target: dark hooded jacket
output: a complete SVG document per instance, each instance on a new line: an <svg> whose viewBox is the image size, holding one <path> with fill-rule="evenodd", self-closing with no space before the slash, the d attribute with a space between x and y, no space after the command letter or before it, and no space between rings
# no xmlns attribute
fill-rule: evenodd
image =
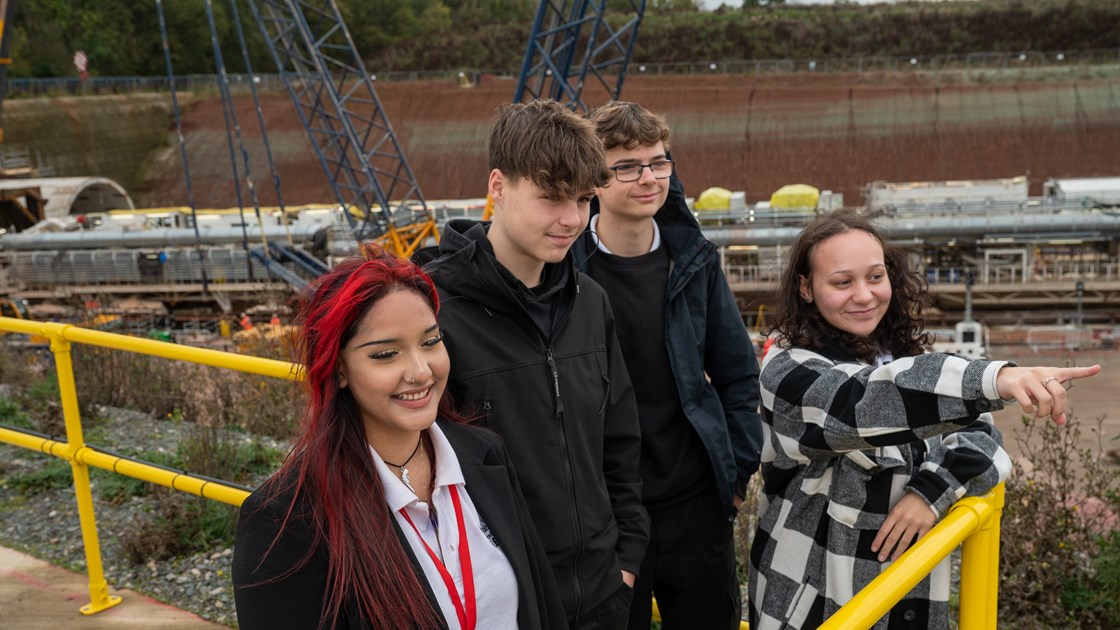
<svg viewBox="0 0 1120 630"><path fill-rule="evenodd" d="M621 586L621 570L637 573L648 539L648 518L642 504L638 465L640 438L634 394L615 333L613 315L603 289L575 269L570 256L559 264L547 265L541 287L530 292L497 263L487 240L485 224L459 220L449 222L441 234L440 257L426 266L440 293L439 321L452 361L450 388L459 406L499 433L507 443L536 527L551 561L567 615L573 620L602 602ZM542 330L539 305L526 304L542 293L551 295L550 329Z"/></svg>
<svg viewBox="0 0 1120 630"><path fill-rule="evenodd" d="M724 275L716 246L704 237L696 220L688 208L680 181L673 175L667 200L654 217L671 260L666 288L665 321L665 341L680 400L684 413L698 434L709 456L724 509L730 518L735 516L734 495L745 496L747 480L758 470L763 437L761 420L758 412L760 403L758 362L738 308ZM589 229L570 250L580 269L586 271L588 259L598 250ZM591 208L592 216L600 211L597 198Z"/></svg>

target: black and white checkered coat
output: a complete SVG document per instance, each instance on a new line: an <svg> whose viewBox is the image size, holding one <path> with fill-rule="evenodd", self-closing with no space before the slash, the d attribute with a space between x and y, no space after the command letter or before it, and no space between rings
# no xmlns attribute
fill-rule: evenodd
<svg viewBox="0 0 1120 630"><path fill-rule="evenodd" d="M861 362L842 348L819 352L773 347L763 361L760 379L764 411L763 488L758 529L751 549L750 596L751 630L816 628L886 568L869 548L890 509L908 490L920 494L940 518L961 497L986 493L1009 475L1011 463L988 411L1003 407L995 386L995 374L1004 364L937 353L899 359L878 367ZM949 560L944 561L873 628L948 628Z"/></svg>

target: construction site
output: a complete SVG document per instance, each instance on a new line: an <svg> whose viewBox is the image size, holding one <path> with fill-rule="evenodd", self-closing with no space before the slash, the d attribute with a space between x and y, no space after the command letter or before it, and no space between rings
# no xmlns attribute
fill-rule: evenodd
<svg viewBox="0 0 1120 630"><path fill-rule="evenodd" d="M1115 147L1120 138L1115 67L1071 68L1075 76L1028 78L992 71L995 79L982 82L967 73L792 75L636 76L627 80L625 96L667 116L673 129L672 152L690 197L716 186L739 192L735 208L701 213L712 240L727 249L728 270L748 318L756 314L776 261L764 251L791 241L800 224L797 211L750 211L787 183L804 183L829 192L846 206L865 206L877 183L942 182L939 189L908 205L905 228L887 230L913 247L938 291L949 323L963 310L962 284L946 281L976 270L976 308L997 311L997 323L1016 324L1009 311L1031 309L1034 324L1067 324L1079 280L1088 321L1115 323L1116 257L1114 197L1057 200L1042 189L1047 180L1097 178L1120 173ZM309 252L318 233L317 256L345 253L354 241L297 113L284 93L259 94L278 187L273 186L260 133L243 135L265 233L262 237L244 181L233 180L220 94L183 94L182 123L192 191L188 194L180 146L166 135L172 118L168 94L41 98L10 101L5 109L6 133L12 144L35 137L35 161L57 171L101 173L102 180L75 181L81 192L69 198L51 190L44 214L60 221L59 232L33 237L12 232L0 238L0 264L8 296L48 310L92 304L105 309L125 298L162 302L170 315L221 315L263 304L282 304L291 279L251 265L247 246L269 241ZM487 77L478 84L426 81L381 83L377 92L404 154L436 219L483 213L486 132L496 106L509 100L514 78ZM214 286L202 290L203 267L185 273L182 266L197 259L189 204L192 195L200 227L222 224L228 234L201 239L213 261ZM239 120L255 121L253 97L233 93ZM308 277L315 269L286 258L281 266ZM991 180L1019 181L1014 187L982 192ZM149 209L104 220L106 210ZM396 221L410 224L421 209L418 204ZM10 188L28 186L22 178L4 184ZM333 225L328 245L321 229ZM236 226L246 216L250 233Z"/></svg>
<svg viewBox="0 0 1120 630"><path fill-rule="evenodd" d="M251 0L244 3L269 50L270 67L249 69L244 37L219 51L214 75L178 77L167 54L167 76L138 81L21 82L20 97L4 99L0 153L0 316L13 319L4 343L45 356L69 345L68 330L128 335L182 349L136 352L224 367L211 351L249 354L254 340L286 338L293 320L291 296L365 242L375 241L403 258L437 242L444 222L456 218L488 219L486 138L496 109L506 102L552 97L583 113L612 99L632 100L665 117L672 128L671 156L704 235L717 246L745 326L762 348L775 289L789 245L813 217L844 207L868 214L890 242L905 248L935 298L927 320L938 339L933 349L986 358L995 345L1022 365L1080 354L1115 370L1120 327L1120 50L1108 50L1084 61L1051 50L938 60L905 58L829 71L826 64L698 61L685 71L630 62L644 2L630 23L608 25L600 13L573 17L567 4L542 0L521 72L451 72L443 77L380 76L364 66L334 2ZM46 434L0 427L11 443L53 454L68 446ZM113 608L98 559L90 562L90 614ZM1084 403L1091 414L1110 412L1115 400L1102 387ZM166 484L158 471L140 479L174 487L182 479L221 484L180 470ZM291 379L276 360L244 372ZM232 492L215 500L238 506L251 488L218 485ZM579 30L591 22L603 27L601 42ZM1011 428L1019 419L1006 412L996 421ZM75 400L65 422L80 423ZM1103 428L1115 434L1120 419Z"/></svg>

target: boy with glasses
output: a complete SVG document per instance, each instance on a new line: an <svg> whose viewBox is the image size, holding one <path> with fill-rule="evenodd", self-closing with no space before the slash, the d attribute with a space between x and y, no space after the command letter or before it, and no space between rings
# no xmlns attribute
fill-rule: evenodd
<svg viewBox="0 0 1120 630"><path fill-rule="evenodd" d="M687 204L668 152L669 129L664 119L633 103L613 102L594 111L590 118L605 148L611 180L598 188L589 228L572 250L581 267L607 291L617 320L619 340L637 396L642 435L640 469L643 485L643 501L651 520L650 541L636 581L629 628L648 630L651 617L651 594L656 597L665 628L738 628L741 612L732 525L750 476L758 469L762 437L757 358L721 267L716 247L705 239Z"/></svg>
<svg viewBox="0 0 1120 630"><path fill-rule="evenodd" d="M608 179L602 146L589 122L552 100L502 106L489 138L489 192L496 210L491 224L460 220L450 221L441 233L440 256L426 268L438 288L441 304L439 319L451 361L450 385L457 401L505 439L539 535L549 556L571 627L584 630L626 628L633 582L648 538L648 520L642 507L638 462L640 439L636 405L605 292L576 269L568 250L586 226L591 198Z"/></svg>

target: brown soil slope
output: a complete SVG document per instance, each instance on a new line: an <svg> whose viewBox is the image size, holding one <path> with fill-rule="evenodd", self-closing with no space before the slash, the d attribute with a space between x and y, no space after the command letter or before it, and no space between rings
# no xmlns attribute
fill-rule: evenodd
<svg viewBox="0 0 1120 630"><path fill-rule="evenodd" d="M1115 70L1081 70L1041 77L963 78L943 75L638 76L627 79L623 95L667 116L673 129L673 154L690 195L714 185L747 192L749 201L764 199L783 184L801 182L843 193L848 204L860 203L864 186L874 180L899 181L995 178L1029 174L1034 195L1047 177L1120 175L1120 84ZM485 194L487 130L495 108L513 95L515 80L487 78L478 86L463 89L446 82L378 83L378 94L427 199L478 197ZM224 207L236 204L220 101L215 98L194 100L186 109L185 123L195 199L200 207ZM265 99L264 111L287 205L332 200L325 176L286 96L276 94ZM137 200L151 206L184 204L187 200L178 150L170 147L151 169ZM253 176L264 204L274 204L276 199L249 97L239 100L237 114L249 140Z"/></svg>

